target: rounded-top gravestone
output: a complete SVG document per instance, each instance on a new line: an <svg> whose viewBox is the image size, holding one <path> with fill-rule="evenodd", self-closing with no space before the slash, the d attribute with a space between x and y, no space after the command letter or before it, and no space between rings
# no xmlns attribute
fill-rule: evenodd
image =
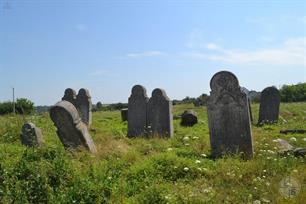
<svg viewBox="0 0 306 204"><path fill-rule="evenodd" d="M173 135L173 122L172 107L172 103L170 99L168 97L165 91L162 89L158 88L153 90L152 95L148 103L148 125L150 128L150 133L154 135L170 137L174 136Z"/></svg>
<svg viewBox="0 0 306 204"><path fill-rule="evenodd" d="M241 91L237 77L233 73L226 71L222 71L215 74L212 78L210 83L211 91L207 106L210 135L212 154L213 157L219 157L228 154L242 153L244 158L251 158L253 154L252 136L251 131L249 110L247 97L245 93Z"/></svg>
<svg viewBox="0 0 306 204"><path fill-rule="evenodd" d="M77 149L81 147L84 147L93 153L96 152L96 148L90 135L89 134L86 124L84 124L79 116L78 112L74 105L67 101L61 101L56 104L50 109L50 116L53 122L57 128L57 133L62 143L66 149L72 148Z"/></svg>
<svg viewBox="0 0 306 204"><path fill-rule="evenodd" d="M131 95L128 100L128 137L135 137L143 135L146 135L147 131L147 104L149 99L147 96L145 87L144 87L140 85L136 85L132 88Z"/></svg>
<svg viewBox="0 0 306 204"><path fill-rule="evenodd" d="M23 145L30 147L41 147L43 144L43 136L41 130L41 129L36 127L35 124L31 123L25 123L22 127L21 141Z"/></svg>
<svg viewBox="0 0 306 204"><path fill-rule="evenodd" d="M71 88L67 88L65 91L64 95L62 99L63 100L68 101L74 105L75 107L76 105L76 91Z"/></svg>
<svg viewBox="0 0 306 204"><path fill-rule="evenodd" d="M268 87L264 89L261 94L260 103L259 117L258 124L260 125L266 123L276 123L278 120L279 115L280 99L280 93L278 89L274 87Z"/></svg>

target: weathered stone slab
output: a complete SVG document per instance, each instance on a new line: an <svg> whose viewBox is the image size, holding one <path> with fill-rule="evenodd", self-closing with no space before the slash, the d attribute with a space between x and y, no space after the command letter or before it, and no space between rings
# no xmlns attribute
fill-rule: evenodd
<svg viewBox="0 0 306 204"><path fill-rule="evenodd" d="M147 104L149 99L148 98L146 93L146 89L142 86L140 85L136 85L132 88L132 92L131 95L128 100L128 137L135 137L145 135L147 134Z"/></svg>
<svg viewBox="0 0 306 204"><path fill-rule="evenodd" d="M173 136L173 122L172 107L172 103L171 101L166 94L166 92L162 89L158 89L153 90L152 95L148 103L148 125L150 129L151 134L160 136L171 137Z"/></svg>
<svg viewBox="0 0 306 204"><path fill-rule="evenodd" d="M251 105L251 99L250 92L247 88L243 87L241 87L241 91L242 91L247 95L248 103L249 113L251 122L253 122L253 119Z"/></svg>
<svg viewBox="0 0 306 204"><path fill-rule="evenodd" d="M274 123L278 122L279 113L280 101L280 94L278 89L274 87L267 87L262 91L260 100L260 104L259 117L258 124L273 123Z"/></svg>
<svg viewBox="0 0 306 204"><path fill-rule="evenodd" d="M80 89L76 98L76 106L79 112L80 116L82 120L86 125L90 126L92 122L92 106L91 97L88 90L83 88L81 89Z"/></svg>
<svg viewBox="0 0 306 204"><path fill-rule="evenodd" d="M76 91L70 88L67 88L65 91L64 95L62 99L63 100L68 101L74 105L75 107L76 105Z"/></svg>
<svg viewBox="0 0 306 204"><path fill-rule="evenodd" d="M198 123L197 113L195 111L191 110L188 110L184 111L184 112L181 117L181 125L184 126L192 126Z"/></svg>
<svg viewBox="0 0 306 204"><path fill-rule="evenodd" d="M56 104L50 109L50 116L52 120L57 128L57 133L62 143L66 149L72 148L73 149L77 149L83 147L87 148L91 152L96 152L96 148L94 143L88 131L86 124L82 122L81 118L80 118L77 110L73 104L67 101L61 101Z"/></svg>
<svg viewBox="0 0 306 204"><path fill-rule="evenodd" d="M243 157L247 158L251 158L253 154L252 136L251 131L248 103L247 97L245 93L241 91L237 77L229 71L222 71L215 74L210 81L211 90L207 108L208 114L209 125L212 157L220 157L226 154L242 153Z"/></svg>
<svg viewBox="0 0 306 204"><path fill-rule="evenodd" d="M35 124L31 123L25 123L22 127L21 141L23 145L30 147L41 147L43 144L43 137L41 129L36 127Z"/></svg>
<svg viewBox="0 0 306 204"><path fill-rule="evenodd" d="M125 109L121 109L121 117L122 121L127 121L128 119L128 108L123 108Z"/></svg>

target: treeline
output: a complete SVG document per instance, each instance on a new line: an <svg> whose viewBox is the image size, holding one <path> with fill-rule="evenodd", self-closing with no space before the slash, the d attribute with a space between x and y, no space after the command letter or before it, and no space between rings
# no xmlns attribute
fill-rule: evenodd
<svg viewBox="0 0 306 204"><path fill-rule="evenodd" d="M285 85L280 89L281 99L282 102L299 102L306 101L306 83L298 83L300 84L292 85Z"/></svg>
<svg viewBox="0 0 306 204"><path fill-rule="evenodd" d="M21 99L17 99L17 100L15 103L15 112L18 114L29 114L33 112L34 110L34 103L29 100L24 98L19 98ZM14 103L10 101L8 101L0 103L0 115L13 113L13 111Z"/></svg>
<svg viewBox="0 0 306 204"><path fill-rule="evenodd" d="M173 105L186 104L188 104L193 103L196 107L201 106L203 106L207 104L207 101L209 96L206 94L202 94L202 95L196 98L188 97L188 96L181 100L173 100Z"/></svg>

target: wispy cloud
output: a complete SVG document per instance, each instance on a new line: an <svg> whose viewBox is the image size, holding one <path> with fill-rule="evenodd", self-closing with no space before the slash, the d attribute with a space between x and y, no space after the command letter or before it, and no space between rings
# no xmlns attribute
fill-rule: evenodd
<svg viewBox="0 0 306 204"><path fill-rule="evenodd" d="M164 52L158 51L154 51L154 50L152 51L147 51L134 53L130 53L126 54L126 57L129 58L140 58L149 57L164 56L167 54Z"/></svg>
<svg viewBox="0 0 306 204"><path fill-rule="evenodd" d="M276 48L270 48L255 50L226 49L213 43L207 44L206 48L210 50L214 50L217 54L209 54L206 52L194 52L184 53L184 56L196 59L203 59L207 60L224 62L234 64L259 64L282 65L304 65L305 52L306 46L306 37L297 38L289 39L283 42L280 47Z"/></svg>
<svg viewBox="0 0 306 204"><path fill-rule="evenodd" d="M85 31L87 29L86 25L82 24L78 24L75 26L75 30L76 29L79 31Z"/></svg>

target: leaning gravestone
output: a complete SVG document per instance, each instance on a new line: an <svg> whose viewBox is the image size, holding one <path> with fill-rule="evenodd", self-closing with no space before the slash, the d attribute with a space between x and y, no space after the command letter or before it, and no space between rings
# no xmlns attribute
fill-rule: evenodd
<svg viewBox="0 0 306 204"><path fill-rule="evenodd" d="M123 108L125 109L121 109L121 117L122 121L127 121L128 119L128 108Z"/></svg>
<svg viewBox="0 0 306 204"><path fill-rule="evenodd" d="M173 122L172 107L172 103L166 94L166 92L162 89L156 89L152 91L152 96L150 99L148 103L148 125L150 128L151 133L154 135L170 137L174 136L173 135Z"/></svg>
<svg viewBox="0 0 306 204"><path fill-rule="evenodd" d="M148 98L146 93L146 89L142 86L140 85L136 85L132 88L132 92L131 95L128 100L128 137L135 137L143 135L146 135L147 131L147 104L149 99Z"/></svg>
<svg viewBox="0 0 306 204"><path fill-rule="evenodd" d="M76 91L70 88L67 88L65 91L64 95L62 99L63 100L68 101L74 105L75 107L76 105Z"/></svg>
<svg viewBox="0 0 306 204"><path fill-rule="evenodd" d="M191 110L188 110L184 111L184 112L181 117L181 125L184 126L193 126L198 123L198 119L197 114L195 111Z"/></svg>
<svg viewBox="0 0 306 204"><path fill-rule="evenodd" d="M83 88L81 89L80 89L76 98L76 106L78 110L82 120L87 126L91 125L92 121L92 106L91 97L88 90Z"/></svg>
<svg viewBox="0 0 306 204"><path fill-rule="evenodd" d="M96 148L90 135L89 134L87 127L82 121L74 105L67 101L61 101L56 104L50 109L50 116L52 120L57 128L57 133L66 150L70 148L76 149L82 147L84 147L93 153L96 152Z"/></svg>
<svg viewBox="0 0 306 204"><path fill-rule="evenodd" d="M278 120L279 114L280 98L280 94L278 89L274 87L267 87L262 91L260 100L260 104L259 117L258 124L271 123L276 123Z"/></svg>
<svg viewBox="0 0 306 204"><path fill-rule="evenodd" d="M41 130L41 129L36 127L35 124L31 123L25 123L22 128L21 141L23 145L30 147L41 147L43 144L43 136Z"/></svg>
<svg viewBox="0 0 306 204"><path fill-rule="evenodd" d="M209 125L211 145L212 157L219 157L229 153L229 154L242 153L244 158L251 158L253 154L252 136L251 131L249 110L247 97L245 93L241 91L238 80L235 75L227 71L221 71L214 75L210 82L211 91L207 106Z"/></svg>

